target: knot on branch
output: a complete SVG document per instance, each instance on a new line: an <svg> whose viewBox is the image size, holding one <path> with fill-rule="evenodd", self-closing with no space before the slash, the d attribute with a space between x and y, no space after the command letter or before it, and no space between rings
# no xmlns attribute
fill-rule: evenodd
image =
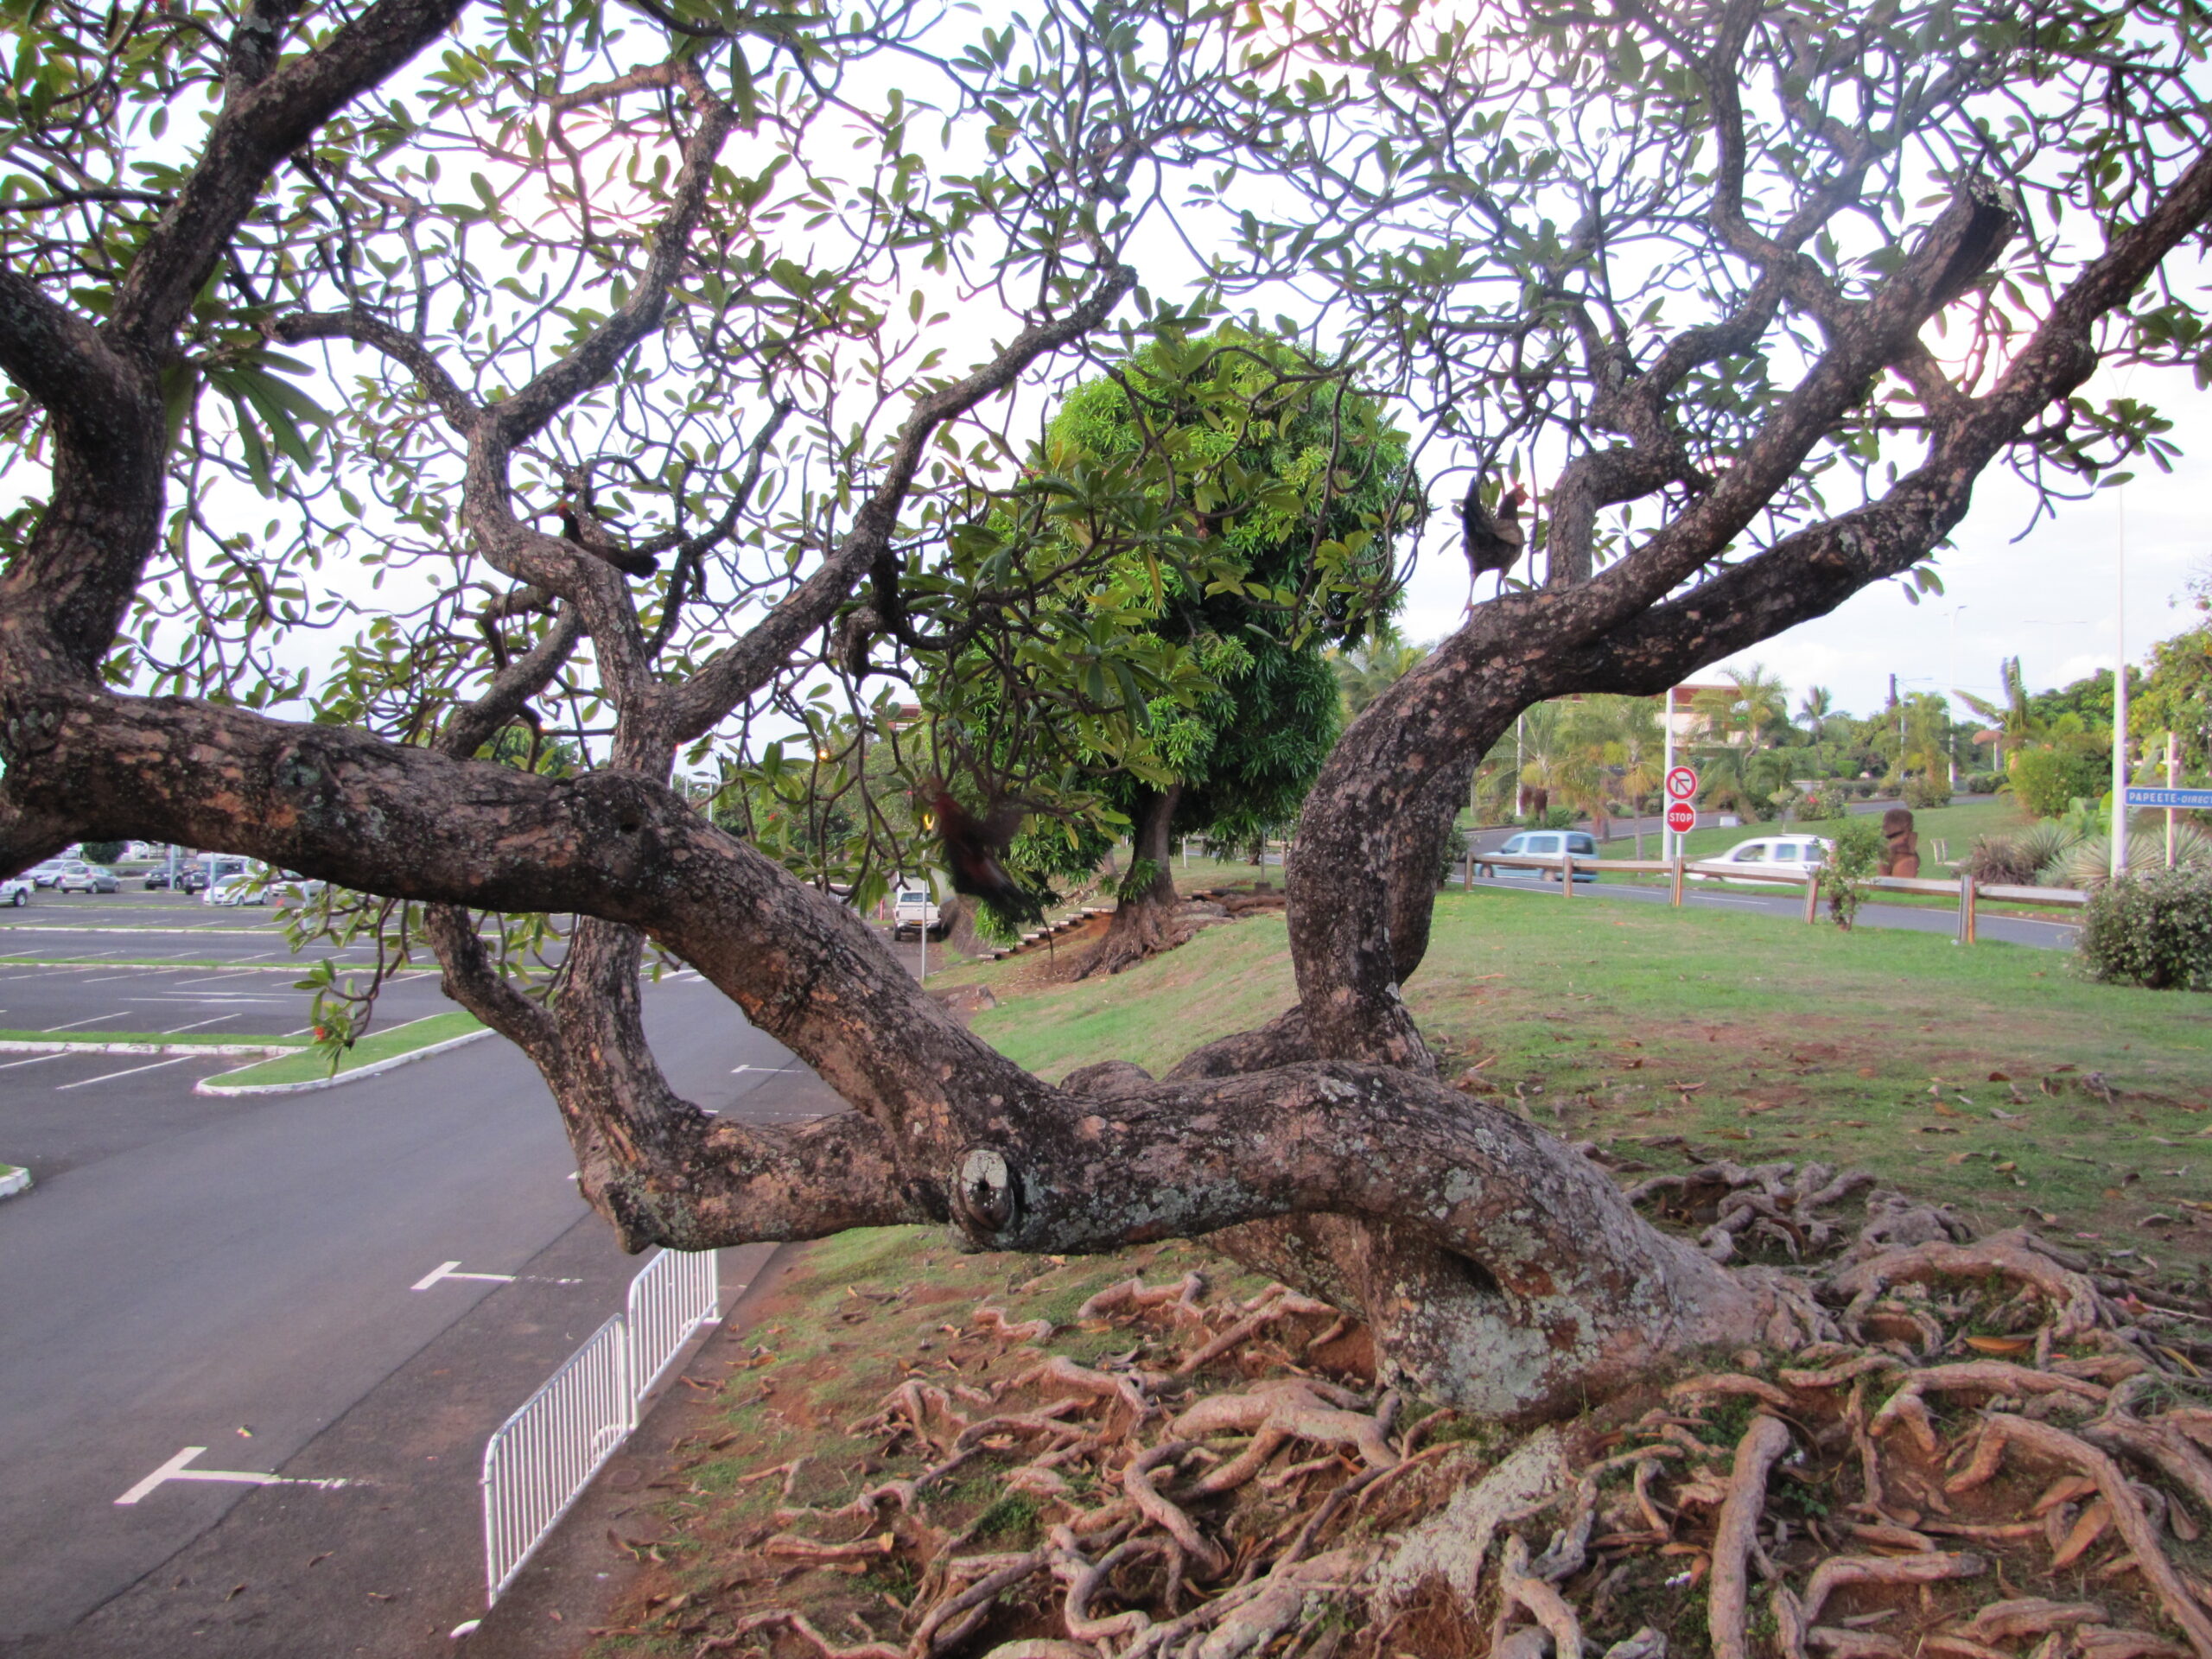
<svg viewBox="0 0 2212 1659"><path fill-rule="evenodd" d="M988 1243L1008 1230L1018 1219L1020 1211L1020 1177L1014 1166L1003 1154L994 1148L976 1146L963 1153L952 1186L951 1201L956 1218L969 1235L979 1243Z"/></svg>

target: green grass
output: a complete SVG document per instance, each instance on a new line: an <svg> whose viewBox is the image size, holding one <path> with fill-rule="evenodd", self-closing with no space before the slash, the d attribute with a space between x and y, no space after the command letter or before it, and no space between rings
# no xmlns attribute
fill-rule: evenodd
<svg viewBox="0 0 2212 1659"><path fill-rule="evenodd" d="M1868 1168L1907 1190L1959 1205L1985 1228L2056 1215L2059 1226L2165 1258L2212 1257L2191 1217L2212 1179L2212 1000L2096 984L2076 976L2066 954L1993 943L1963 949L1941 935L1813 926L1764 915L1561 902L1556 893L1480 890L1440 895L1430 954L1405 995L1453 1076L1472 1067L1502 1103L1573 1138L1630 1143L1673 1134L1739 1160L1813 1158ZM1283 919L1268 915L1205 931L1190 945L1102 982L1007 988L972 1022L977 1033L1048 1077L1102 1058L1129 1059L1158 1074L1198 1043L1262 1023L1294 997ZM960 977L1001 984L1012 963L960 970Z"/></svg>
<svg viewBox="0 0 2212 1659"><path fill-rule="evenodd" d="M217 1045L249 1046L270 1047L299 1047L306 1043L303 1038L245 1034L194 1033L175 1033L109 1031L42 1032L0 1028L0 1041L27 1042L60 1045L123 1043L181 1046Z"/></svg>
<svg viewBox="0 0 2212 1659"><path fill-rule="evenodd" d="M376 1062L394 1058L482 1029L472 1015L458 1011L432 1015L367 1035L343 1055L335 1075L342 1075ZM209 1080L227 1086L263 1086L311 1081L333 1075L327 1057L310 1051L260 1062Z"/></svg>

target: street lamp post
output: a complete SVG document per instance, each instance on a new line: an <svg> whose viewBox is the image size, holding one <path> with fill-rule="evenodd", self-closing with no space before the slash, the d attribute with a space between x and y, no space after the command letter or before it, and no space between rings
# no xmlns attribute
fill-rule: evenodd
<svg viewBox="0 0 2212 1659"><path fill-rule="evenodd" d="M1950 607L1949 675L1946 696L1947 719L1951 701L1957 696L1957 623L1959 613L1967 607L1963 603ZM1948 735L1947 742L1947 757L1950 786L1955 792L1957 786L1955 732Z"/></svg>
<svg viewBox="0 0 2212 1659"><path fill-rule="evenodd" d="M2115 492L2118 517L2116 541L2117 588L2116 593L2116 656L2113 737L2112 805L2109 876L2115 880L2126 871L2128 856L2126 797L2128 772L2126 760L2128 715L2127 665L2125 629L2125 488Z"/></svg>

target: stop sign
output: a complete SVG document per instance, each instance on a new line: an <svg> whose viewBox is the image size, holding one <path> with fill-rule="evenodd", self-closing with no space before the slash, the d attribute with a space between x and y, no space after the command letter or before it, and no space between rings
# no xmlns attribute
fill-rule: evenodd
<svg viewBox="0 0 2212 1659"><path fill-rule="evenodd" d="M1694 807L1688 801L1677 800L1669 804L1665 813L1665 823L1668 830L1680 833L1688 832L1695 828L1697 814Z"/></svg>
<svg viewBox="0 0 2212 1659"><path fill-rule="evenodd" d="M1664 781L1666 794L1671 801L1689 800L1696 795L1698 785L1698 774L1694 769L1687 766L1675 766L1667 772Z"/></svg>

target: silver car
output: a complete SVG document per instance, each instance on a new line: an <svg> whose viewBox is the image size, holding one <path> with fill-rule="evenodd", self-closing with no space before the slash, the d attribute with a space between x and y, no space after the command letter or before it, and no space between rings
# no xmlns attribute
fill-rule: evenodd
<svg viewBox="0 0 2212 1659"><path fill-rule="evenodd" d="M1487 856L1521 856L1559 859L1567 853L1578 859L1599 860L1600 855L1598 842L1590 833L1571 830L1518 832ZM1556 882L1560 878L1558 871L1516 868L1497 868L1484 862L1482 855L1476 857L1477 872L1484 877L1535 879ZM1577 868L1574 880L1593 882L1598 879L1595 868Z"/></svg>
<svg viewBox="0 0 2212 1659"><path fill-rule="evenodd" d="M60 892L105 893L112 893L119 892L119 883L111 868L73 861L67 866L55 884Z"/></svg>

